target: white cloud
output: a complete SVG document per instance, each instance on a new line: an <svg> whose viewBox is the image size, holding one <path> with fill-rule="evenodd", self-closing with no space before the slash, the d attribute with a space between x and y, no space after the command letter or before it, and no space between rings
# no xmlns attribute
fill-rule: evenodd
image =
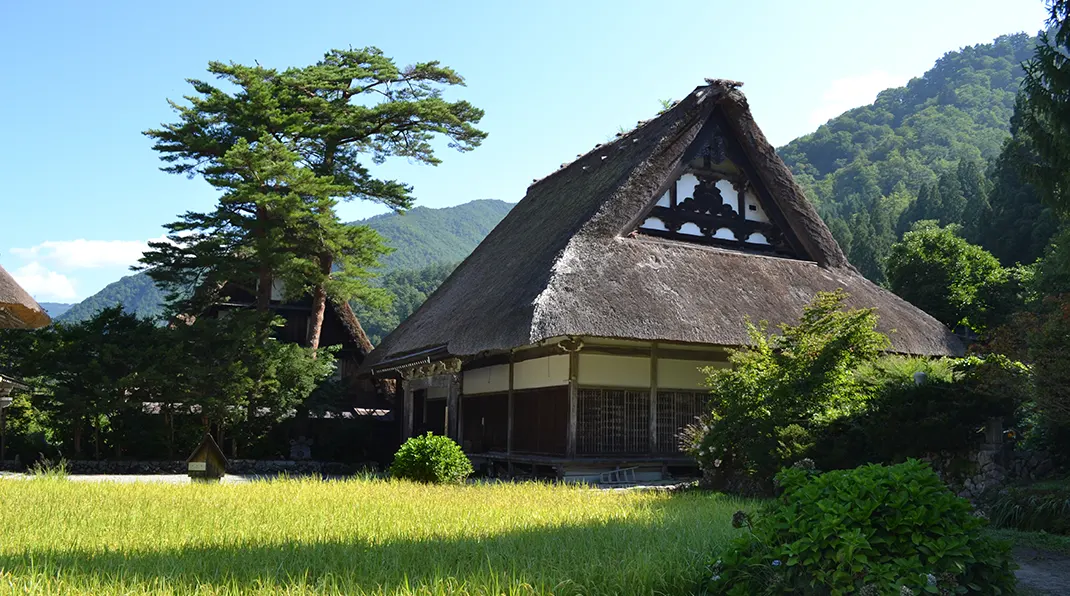
<svg viewBox="0 0 1070 596"><path fill-rule="evenodd" d="M61 270L72 270L121 266L125 267L135 264L148 247L147 241L103 240L94 240L79 239L64 241L46 241L29 248L12 248L10 252L25 259L46 263Z"/></svg>
<svg viewBox="0 0 1070 596"><path fill-rule="evenodd" d="M809 119L811 125L815 127L820 125L850 109L872 103L879 92L889 88L903 86L909 78L890 74L880 69L866 74L833 80L822 96L820 105L811 112Z"/></svg>
<svg viewBox="0 0 1070 596"><path fill-rule="evenodd" d="M12 276L29 294L39 301L69 301L78 297L73 281L63 274L49 270L36 261L13 270Z"/></svg>

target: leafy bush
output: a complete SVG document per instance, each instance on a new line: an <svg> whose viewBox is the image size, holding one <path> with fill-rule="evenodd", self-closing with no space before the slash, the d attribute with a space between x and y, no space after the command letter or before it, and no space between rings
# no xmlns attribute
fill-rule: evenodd
<svg viewBox="0 0 1070 596"><path fill-rule="evenodd" d="M986 521L973 513L968 502L953 495L927 465L914 460L892 467L870 465L851 470L820 474L801 465L782 471L776 479L783 493L753 518L740 511L733 523L750 531L735 540L711 567L711 575L703 587L706 593L741 595L764 594L872 594L959 593L1002 594L1011 592L1016 584L1007 545L993 540L982 533Z"/></svg>
<svg viewBox="0 0 1070 596"><path fill-rule="evenodd" d="M871 388L871 397L864 408L849 416L832 421L815 432L814 446L805 453L823 469L845 469L868 463L892 463L940 452L959 452L976 448L984 439L983 429L991 418L1001 418L1012 423L1029 394L1029 369L1022 364L1000 355L989 355L983 358L974 356L961 359L948 359L928 364L900 358L883 358L865 367L859 374ZM918 371L927 373L926 380L918 385L913 376Z"/></svg>
<svg viewBox="0 0 1070 596"><path fill-rule="evenodd" d="M433 434L429 431L426 435L413 437L407 440L398 451L390 468L391 477L421 482L432 483L461 482L473 472L471 462L456 443L448 437Z"/></svg>
<svg viewBox="0 0 1070 596"><path fill-rule="evenodd" d="M685 446L701 465L709 480L723 488L739 475L768 488L775 472L788 462L798 459L811 444L813 431L825 423L859 410L867 400L867 387L851 372L860 364L871 361L888 345L888 338L876 331L876 315L872 309L844 310L843 303L848 294L838 291L834 293L820 293L805 310L798 326L781 326L782 335L768 335L764 326L749 324L752 347L735 351L730 356L732 368L708 370L711 391L710 410L685 436Z"/></svg>

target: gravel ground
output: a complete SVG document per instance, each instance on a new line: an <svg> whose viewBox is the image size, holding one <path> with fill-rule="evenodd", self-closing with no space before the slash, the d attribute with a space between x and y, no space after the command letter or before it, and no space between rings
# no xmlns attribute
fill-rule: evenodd
<svg viewBox="0 0 1070 596"><path fill-rule="evenodd" d="M1038 594L1065 595L1070 594L1070 557L1063 555L1021 547L1014 550L1014 556L1020 567L1016 572L1019 582L1019 588L1026 588L1020 592L1027 594Z"/></svg>

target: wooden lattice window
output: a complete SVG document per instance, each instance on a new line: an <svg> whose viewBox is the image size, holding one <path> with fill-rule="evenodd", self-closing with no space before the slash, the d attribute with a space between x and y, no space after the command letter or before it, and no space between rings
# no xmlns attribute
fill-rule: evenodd
<svg viewBox="0 0 1070 596"><path fill-rule="evenodd" d="M691 391L659 391L656 407L657 413L657 453L680 453L679 435L683 428L695 422L704 411L709 398L709 392Z"/></svg>
<svg viewBox="0 0 1070 596"><path fill-rule="evenodd" d="M598 389L580 388L577 397L577 453L585 455L606 454L641 454L650 452L650 408L649 391L636 391L616 389Z"/></svg>

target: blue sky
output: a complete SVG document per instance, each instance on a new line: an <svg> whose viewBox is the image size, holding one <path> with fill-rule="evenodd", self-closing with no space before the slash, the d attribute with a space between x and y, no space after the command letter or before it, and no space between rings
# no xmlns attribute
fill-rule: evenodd
<svg viewBox="0 0 1070 596"><path fill-rule="evenodd" d="M871 102L879 90L900 85L928 69L944 53L1004 34L1041 29L1045 15L1043 0L901 0L895 3L847 1L563 2L236 2L44 2L0 0L0 109L5 143L0 144L0 211L6 219L0 243L0 262L40 301L75 302L126 274L145 247L179 212L209 210L216 194L205 183L159 172L159 161L141 131L174 119L165 99L178 99L189 90L184 79L202 77L209 59L284 67L314 63L328 48L376 45L402 64L437 59L464 75L468 86L452 94L487 110L481 126L490 135L481 148L465 155L446 150L438 168L394 160L374 171L414 184L418 205L441 207L487 197L517 202L529 183L657 111L659 99L681 98L707 77L740 79L759 123L774 145L784 144L847 109ZM341 209L344 219L359 219L383 210L372 204L345 204Z"/></svg>

